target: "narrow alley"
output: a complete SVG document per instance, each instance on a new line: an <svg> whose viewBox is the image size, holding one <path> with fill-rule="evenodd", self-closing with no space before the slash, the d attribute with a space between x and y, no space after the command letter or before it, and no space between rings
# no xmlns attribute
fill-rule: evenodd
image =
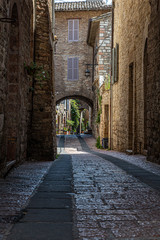
<svg viewBox="0 0 160 240"><path fill-rule="evenodd" d="M30 163L24 164L15 169L7 176L5 181L1 180L0 184L6 192L0 198L0 217L1 221L0 226L0 239L7 240L72 240L111 240L118 239L129 240L133 239L146 240L160 239L160 166L146 161L145 157L141 155L132 156L114 151L98 150L95 147L95 139L89 135L71 135L61 136L57 136L59 156L54 162L36 163ZM37 171L32 173L35 166ZM17 181L12 181L13 177ZM28 175L24 174L26 171Z"/></svg>

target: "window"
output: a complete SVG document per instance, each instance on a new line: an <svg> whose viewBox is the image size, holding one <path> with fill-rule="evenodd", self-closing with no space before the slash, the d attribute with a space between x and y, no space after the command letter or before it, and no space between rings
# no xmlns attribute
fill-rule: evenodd
<svg viewBox="0 0 160 240"><path fill-rule="evenodd" d="M116 44L116 48L113 48L112 51L112 80L113 78L112 82L113 84L118 81L119 77L119 44Z"/></svg>
<svg viewBox="0 0 160 240"><path fill-rule="evenodd" d="M68 58L68 80L78 80L79 78L79 59L76 57L72 58Z"/></svg>
<svg viewBox="0 0 160 240"><path fill-rule="evenodd" d="M75 20L68 20L68 41L70 42L74 41L78 41L79 39L79 20L77 19L73 19Z"/></svg>

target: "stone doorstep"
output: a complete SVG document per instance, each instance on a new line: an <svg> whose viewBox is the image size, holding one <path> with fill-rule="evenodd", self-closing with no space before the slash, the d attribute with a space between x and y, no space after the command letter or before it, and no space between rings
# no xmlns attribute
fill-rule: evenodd
<svg viewBox="0 0 160 240"><path fill-rule="evenodd" d="M17 160L13 160L9 162L8 161L4 170L4 176L8 173L11 168L15 165L16 161Z"/></svg>
<svg viewBox="0 0 160 240"><path fill-rule="evenodd" d="M128 149L126 150L126 154L131 155L133 155L133 151Z"/></svg>

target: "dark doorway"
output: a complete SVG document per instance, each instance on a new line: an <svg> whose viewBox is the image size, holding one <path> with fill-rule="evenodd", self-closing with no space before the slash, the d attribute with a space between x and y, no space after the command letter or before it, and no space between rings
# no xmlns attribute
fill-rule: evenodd
<svg viewBox="0 0 160 240"><path fill-rule="evenodd" d="M133 150L133 72L134 66L132 62L129 66L129 96L128 113L128 148L129 150Z"/></svg>
<svg viewBox="0 0 160 240"><path fill-rule="evenodd" d="M148 39L146 39L144 51L144 63L143 61L144 68L143 75L144 91L144 148L146 151L147 147L147 72L148 56L147 49L148 45L147 47L148 43Z"/></svg>

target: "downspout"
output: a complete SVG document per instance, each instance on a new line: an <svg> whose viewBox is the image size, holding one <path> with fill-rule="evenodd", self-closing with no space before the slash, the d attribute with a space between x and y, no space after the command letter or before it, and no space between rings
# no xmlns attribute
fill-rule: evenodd
<svg viewBox="0 0 160 240"><path fill-rule="evenodd" d="M52 33L54 38L54 33L55 19L55 5L54 0L52 0Z"/></svg>
<svg viewBox="0 0 160 240"><path fill-rule="evenodd" d="M110 92L110 148L112 151L113 147L113 83L112 79L113 80L111 76ZM112 5L112 37L111 52L112 53L112 50L114 46L114 13L115 1L113 0ZM112 68L111 70L111 75L113 76L112 72L113 70ZM112 61L112 54L111 55L111 63Z"/></svg>
<svg viewBox="0 0 160 240"><path fill-rule="evenodd" d="M94 46L92 46L93 50L93 57L92 62L93 60L92 65L92 83L94 83L94 71L95 67L94 63L95 61L95 57L94 50L95 50Z"/></svg>
<svg viewBox="0 0 160 240"><path fill-rule="evenodd" d="M56 105L55 84L55 76L54 59L54 54L55 38L55 5L54 0L52 0L52 27L51 25L52 29L52 34L51 38L52 44L51 42L52 50L52 64L51 62L52 70L52 79L53 89L51 93L52 95L52 102L53 112L54 114L55 113L54 115L53 113L53 121L54 124L52 129L53 133L54 143L53 149L54 147L54 158L56 157L57 151L56 138Z"/></svg>

